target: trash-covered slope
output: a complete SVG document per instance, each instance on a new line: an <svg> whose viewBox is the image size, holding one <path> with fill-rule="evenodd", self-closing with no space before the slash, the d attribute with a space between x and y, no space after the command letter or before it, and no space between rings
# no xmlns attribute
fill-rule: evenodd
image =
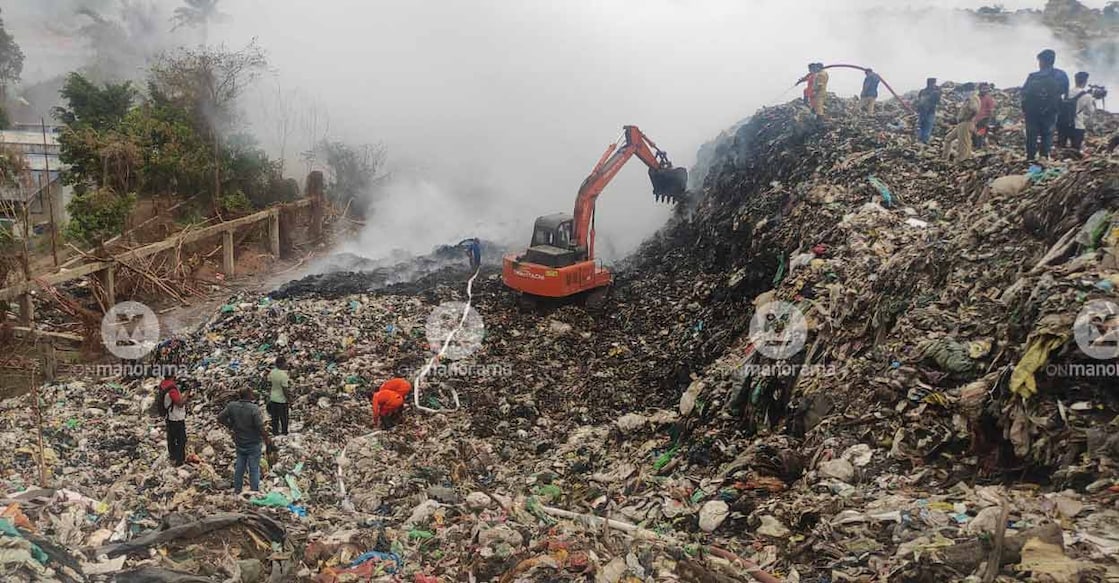
<svg viewBox="0 0 1119 583"><path fill-rule="evenodd" d="M303 280L270 298L236 297L198 332L166 346L161 360L189 364L195 392L188 420L190 464L168 467L161 426L143 413L154 382L96 379L42 390L50 491L37 491L35 424L27 398L0 403L0 463L10 523L21 529L0 539L5 566L29 577L64 579L68 569L138 572L168 580L171 570L210 580L361 580L382 575L413 581L748 581L755 562L766 581L955 581L979 573L991 556L989 541L1003 539L1004 578L1116 577L1115 378L1036 375L1037 392L1025 398L1019 363L1041 343L1053 364L1086 363L1071 335L1071 320L1090 299L1116 299L1116 158L1062 162L1030 176L1017 151L999 150L957 166L914 144L897 105L885 103L875 119L859 117L838 100L831 120L821 123L796 104L764 109L713 145L703 196L623 265L609 311L598 316L572 305L541 313L521 313L494 273L476 281L473 304L486 323L481 349L430 377L420 400L426 407L449 407L457 391L463 410L436 415L416 411L393 431L372 433L365 394L392 374L414 374L430 355L425 320L441 302L465 300L466 263L440 262L417 281L392 286L386 270ZM287 355L296 384L292 435L279 440L279 455L254 503L229 494L233 444L213 419L238 387L255 385L277 354ZM776 298L801 308L809 327L804 350L778 366L760 356L748 333L756 307Z"/></svg>

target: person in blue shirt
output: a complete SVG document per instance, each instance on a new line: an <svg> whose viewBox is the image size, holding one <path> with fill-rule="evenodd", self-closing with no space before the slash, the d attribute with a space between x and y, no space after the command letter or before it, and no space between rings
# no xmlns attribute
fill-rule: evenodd
<svg viewBox="0 0 1119 583"><path fill-rule="evenodd" d="M1067 74L1054 66L1056 55L1052 49L1045 49L1037 55L1039 69L1029 75L1022 87L1022 107L1026 128L1026 149L1027 161L1033 161L1039 153L1042 158L1049 158L1060 105L1069 92L1069 80Z"/></svg>
<svg viewBox="0 0 1119 583"><path fill-rule="evenodd" d="M875 111L875 105L878 94L878 89L881 78L872 69L868 68L865 71L865 75L860 96L860 108L866 111L867 114L873 115Z"/></svg>
<svg viewBox="0 0 1119 583"><path fill-rule="evenodd" d="M481 264L481 245L479 239L475 238L469 238L458 243L458 246L464 248L470 260L470 266L472 270L478 270Z"/></svg>
<svg viewBox="0 0 1119 583"><path fill-rule="evenodd" d="M942 94L941 90L937 85L937 78L928 78L926 87L919 92L917 97L916 110L918 117L918 138L921 143L928 144L935 126L936 113Z"/></svg>

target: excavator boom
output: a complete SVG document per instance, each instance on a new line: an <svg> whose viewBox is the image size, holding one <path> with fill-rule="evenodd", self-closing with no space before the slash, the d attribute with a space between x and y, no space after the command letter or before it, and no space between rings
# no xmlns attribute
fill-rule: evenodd
<svg viewBox="0 0 1119 583"><path fill-rule="evenodd" d="M577 245L590 249L593 245L590 234L595 204L599 195L634 154L648 167L654 194L659 200L676 201L681 200L687 188L687 172L685 168L673 168L665 153L636 126L624 126L622 140L609 146L581 186L576 199L574 213L574 238Z"/></svg>
<svg viewBox="0 0 1119 583"><path fill-rule="evenodd" d="M503 262L503 279L508 286L520 293L522 298L539 297L563 298L586 292L601 299L612 282L612 274L594 261L594 215L597 198L630 158L637 156L648 168L654 196L660 201L676 202L684 198L687 185L687 169L673 167L665 153L635 126L624 126L622 139L607 148L579 189L573 215L557 214L539 217L536 221L530 246L523 254L506 255Z"/></svg>

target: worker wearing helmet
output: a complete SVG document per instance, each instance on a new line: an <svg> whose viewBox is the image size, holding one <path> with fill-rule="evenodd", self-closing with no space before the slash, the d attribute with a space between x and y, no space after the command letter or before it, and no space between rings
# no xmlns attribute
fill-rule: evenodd
<svg viewBox="0 0 1119 583"><path fill-rule="evenodd" d="M410 383L405 379L397 377L384 382L371 397L371 403L374 427L389 429L399 423L402 414L405 401L412 388Z"/></svg>

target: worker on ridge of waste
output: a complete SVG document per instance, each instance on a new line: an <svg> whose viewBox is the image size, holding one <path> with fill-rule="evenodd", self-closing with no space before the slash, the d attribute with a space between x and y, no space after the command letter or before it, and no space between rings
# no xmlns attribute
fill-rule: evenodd
<svg viewBox="0 0 1119 583"><path fill-rule="evenodd" d="M810 63L808 66L809 73L797 81L797 85L804 83L806 84L803 94L805 104L809 106L818 117L823 118L826 101L826 95L828 75L822 63Z"/></svg>
<svg viewBox="0 0 1119 583"><path fill-rule="evenodd" d="M813 101L813 92L815 85L816 70L815 63L808 63L808 74L807 74L796 81L796 85L805 84L805 88L803 91L803 103L811 109Z"/></svg>
<svg viewBox="0 0 1119 583"><path fill-rule="evenodd" d="M878 88L881 80L880 76L868 67L865 71L865 75L860 96L860 109L872 116L875 112L875 106L878 95Z"/></svg>
<svg viewBox="0 0 1119 583"><path fill-rule="evenodd" d="M973 143L974 121L980 110L980 100L975 91L975 83L966 83L961 87L965 92L965 97L957 113L956 124L946 137L943 149L943 156L946 160L951 158L953 146L955 146L957 163L970 159L973 154L972 147Z"/></svg>
<svg viewBox="0 0 1119 583"><path fill-rule="evenodd" d="M468 256L470 263L471 270L477 271L480 267L481 263L481 244L479 238L469 238L459 242L457 246L464 248Z"/></svg>
<svg viewBox="0 0 1119 583"><path fill-rule="evenodd" d="M248 468L251 491L258 492L260 487L260 463L263 445L270 452L274 447L268 434L259 408L256 404L254 390L250 387L245 387L241 392L238 399L228 404L217 418L219 423L231 430L235 445L236 456L233 483L234 492L239 495L242 491L245 472Z"/></svg>
<svg viewBox="0 0 1119 583"><path fill-rule="evenodd" d="M936 113L941 97L941 91L937 84L937 79L929 77L926 86L919 92L917 98L916 109L918 116L918 138L921 144L928 144L935 126Z"/></svg>
<svg viewBox="0 0 1119 583"><path fill-rule="evenodd" d="M1026 128L1026 151L1027 161L1033 161L1039 154L1043 158L1049 158L1060 104L1069 91L1069 82L1067 73L1055 67L1056 52L1050 49L1046 49L1037 54L1038 70L1030 73L1022 88L1022 110L1024 115Z"/></svg>
<svg viewBox="0 0 1119 583"><path fill-rule="evenodd" d="M374 428L390 429L400 422L405 401L412 388L411 384L404 378L396 377L384 382L371 397L371 404Z"/></svg>
<svg viewBox="0 0 1119 583"><path fill-rule="evenodd" d="M991 83L979 83L978 95L979 103L979 110L973 121L974 129L974 145L978 148L986 148L986 139L994 122L996 103L994 99L991 95Z"/></svg>
<svg viewBox="0 0 1119 583"><path fill-rule="evenodd" d="M185 422L187 396L178 388L173 370L168 370L160 384L158 396L163 399L163 409L166 413L166 435L169 459L176 466L182 466L186 459L186 442L187 438Z"/></svg>
<svg viewBox="0 0 1119 583"><path fill-rule="evenodd" d="M829 77L822 63L815 63L815 75L813 85L813 91L812 108L817 117L822 118L825 116L825 110Z"/></svg>
<svg viewBox="0 0 1119 583"><path fill-rule="evenodd" d="M270 372L268 377L270 385L269 401L267 406L271 421L272 434L277 436L282 435L287 435L289 430L290 398L289 388L291 383L290 376L287 370L288 366L285 358L281 356L276 358L274 367Z"/></svg>
<svg viewBox="0 0 1119 583"><path fill-rule="evenodd" d="M1096 109L1094 99L1087 85L1089 73L1081 71L1074 75L1075 86L1066 99L1062 102L1062 115L1066 118L1061 120L1068 125L1058 132L1058 147L1070 147L1077 151L1081 151L1086 134L1088 121Z"/></svg>

